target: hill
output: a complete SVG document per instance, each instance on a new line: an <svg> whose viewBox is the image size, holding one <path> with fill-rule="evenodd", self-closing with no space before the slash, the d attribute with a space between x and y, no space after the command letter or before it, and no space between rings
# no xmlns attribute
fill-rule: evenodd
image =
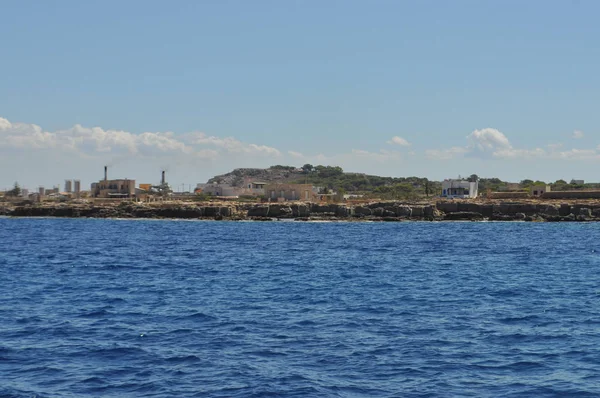
<svg viewBox="0 0 600 398"><path fill-rule="evenodd" d="M213 177L207 182L227 184L234 186L241 186L245 177L250 177L256 181L278 183L309 183L327 190L367 195L384 199L403 199L414 198L438 193L441 189L441 183L436 181L430 181L426 178L418 177L384 177L359 173L345 173L342 168L337 166L314 166L307 164L301 167L276 165L266 169L246 168L236 169L229 173Z"/></svg>

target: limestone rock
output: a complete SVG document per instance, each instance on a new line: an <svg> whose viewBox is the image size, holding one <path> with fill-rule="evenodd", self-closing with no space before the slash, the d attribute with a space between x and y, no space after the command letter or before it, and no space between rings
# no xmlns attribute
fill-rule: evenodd
<svg viewBox="0 0 600 398"><path fill-rule="evenodd" d="M248 212L247 216L250 217L267 217L267 216L269 212L269 206L256 206L249 209Z"/></svg>
<svg viewBox="0 0 600 398"><path fill-rule="evenodd" d="M359 206L354 208L354 214L357 216L369 216L373 214L371 209L367 207Z"/></svg>
<svg viewBox="0 0 600 398"><path fill-rule="evenodd" d="M377 217L383 217L385 211L383 207L379 207L374 209L373 210L372 214Z"/></svg>
<svg viewBox="0 0 600 398"><path fill-rule="evenodd" d="M412 208L407 206L400 206L396 207L396 215L399 217L411 217L412 213Z"/></svg>

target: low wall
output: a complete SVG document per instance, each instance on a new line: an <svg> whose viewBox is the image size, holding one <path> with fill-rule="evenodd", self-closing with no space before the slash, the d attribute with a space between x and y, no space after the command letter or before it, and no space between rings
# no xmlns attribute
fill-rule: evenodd
<svg viewBox="0 0 600 398"><path fill-rule="evenodd" d="M542 196L543 199L589 199L600 198L600 191L552 191L550 192L545 192Z"/></svg>
<svg viewBox="0 0 600 398"><path fill-rule="evenodd" d="M527 192L522 192L518 191L520 192L492 192L488 194L488 198L493 199L524 199L529 197L529 193Z"/></svg>

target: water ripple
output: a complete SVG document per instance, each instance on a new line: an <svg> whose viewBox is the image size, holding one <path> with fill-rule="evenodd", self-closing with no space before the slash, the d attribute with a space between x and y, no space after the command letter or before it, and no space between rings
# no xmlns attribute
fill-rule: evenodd
<svg viewBox="0 0 600 398"><path fill-rule="evenodd" d="M0 219L0 375L0 397L270 397L523 397L598 396L600 381L598 374L600 325L600 258L598 247L600 224L453 223L250 223L59 219L4 219Z"/></svg>

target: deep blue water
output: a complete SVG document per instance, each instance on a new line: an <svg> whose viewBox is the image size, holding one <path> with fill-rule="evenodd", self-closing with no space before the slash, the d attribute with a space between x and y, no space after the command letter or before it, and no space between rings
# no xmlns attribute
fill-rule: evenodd
<svg viewBox="0 0 600 398"><path fill-rule="evenodd" d="M0 219L0 396L5 397L393 397L600 397L600 224L534 223L257 223L59 219Z"/></svg>

